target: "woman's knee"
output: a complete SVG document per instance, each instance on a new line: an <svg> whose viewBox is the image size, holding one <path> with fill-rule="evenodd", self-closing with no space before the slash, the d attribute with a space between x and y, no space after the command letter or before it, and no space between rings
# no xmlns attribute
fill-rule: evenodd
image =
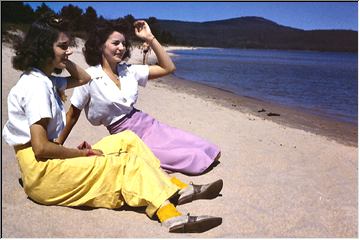
<svg viewBox="0 0 360 240"><path fill-rule="evenodd" d="M129 130L125 130L124 132L123 130L124 135L125 135L130 138L134 138L139 139L138 135L133 132L134 131Z"/></svg>
<svg viewBox="0 0 360 240"><path fill-rule="evenodd" d="M124 139L128 141L137 140L141 139L132 131L130 130L126 130L124 131L123 131L113 135L111 136L115 136L121 139Z"/></svg>

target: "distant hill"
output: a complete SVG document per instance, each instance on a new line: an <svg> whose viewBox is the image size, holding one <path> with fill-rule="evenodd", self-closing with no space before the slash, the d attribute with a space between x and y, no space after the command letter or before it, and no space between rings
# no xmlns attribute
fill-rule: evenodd
<svg viewBox="0 0 360 240"><path fill-rule="evenodd" d="M247 48L270 49L284 49L307 50L330 51L337 51L356 52L358 45L358 35L357 31L347 30L314 30L308 31L280 25L272 21L259 17L242 17L217 21L201 22L189 22L157 19L158 28L170 32L174 39L176 39L176 44L199 46L231 48Z"/></svg>

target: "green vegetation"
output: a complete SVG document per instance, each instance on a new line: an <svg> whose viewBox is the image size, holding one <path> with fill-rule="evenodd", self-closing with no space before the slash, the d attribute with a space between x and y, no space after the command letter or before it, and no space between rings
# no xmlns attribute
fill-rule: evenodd
<svg viewBox="0 0 360 240"><path fill-rule="evenodd" d="M44 3L38 7L34 12L29 5L20 2L1 2L2 16L2 41L9 41L14 37L10 32L16 29L26 32L31 22L32 22L40 16L48 12L55 13L55 12ZM71 4L63 7L60 12L56 13L62 17L70 22L70 29L74 35L74 36L86 39L87 33L94 29L96 23L105 20L102 16L98 17L95 8L89 7L84 11L80 8ZM156 37L162 44L166 44L175 42L170 32L164 31L158 28L157 18L150 17L147 21ZM136 19L131 15L127 15L111 21L124 21L131 26ZM130 37L134 37L133 32L130 32Z"/></svg>
<svg viewBox="0 0 360 240"><path fill-rule="evenodd" d="M234 48L280 49L306 50L329 51L336 51L357 52L357 47L358 35L357 31L345 30L315 30L309 31L283 26L263 18L257 17L243 17L231 19L199 23L197 22L189 22L166 20L157 20L160 28L166 31L170 31L174 39L176 39L178 44L209 47Z"/></svg>
<svg viewBox="0 0 360 240"><path fill-rule="evenodd" d="M231 48L283 49L307 50L328 51L338 51L357 52L358 42L357 31L345 30L319 30L307 31L284 26L260 17L244 17L217 21L205 22L188 22L168 20L159 20L154 17L150 17L149 19L145 19L151 27L153 33L162 44ZM9 30L13 30L18 29L22 31L26 31L30 23L43 14L49 12L55 13L44 2L34 12L31 7L21 2L2 2L2 41L12 40L13 35L9 34ZM63 7L58 14L72 23L70 27L75 36L86 39L87 35L94 27L97 22L105 20L102 16L98 16L94 8L89 7L84 11L80 8L71 4ZM111 21L124 21L131 26L136 19L131 15L127 15ZM129 36L136 41L134 34L130 32Z"/></svg>

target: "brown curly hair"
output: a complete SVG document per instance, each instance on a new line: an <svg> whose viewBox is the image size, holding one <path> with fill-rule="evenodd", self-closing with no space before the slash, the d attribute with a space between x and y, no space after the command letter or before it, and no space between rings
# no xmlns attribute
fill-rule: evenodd
<svg viewBox="0 0 360 240"><path fill-rule="evenodd" d="M125 36L125 46L126 50L122 59L123 60L130 58L131 43L130 38L131 34L130 33L130 26L127 22L123 21L114 21L116 22L105 20L97 23L93 31L89 33L88 39L85 43L85 47L83 49L83 53L85 57L87 64L91 66L95 66L102 63L102 47L110 35L115 31L120 33Z"/></svg>
<svg viewBox="0 0 360 240"><path fill-rule="evenodd" d="M12 59L12 63L14 68L18 70L25 71L29 71L33 68L41 68L46 65L47 61L54 58L54 54L53 45L57 40L61 31L67 34L73 43L73 40L69 33L67 32L68 22L53 14L45 14L32 24L24 39L14 43L15 55ZM61 69L55 69L55 73L61 73Z"/></svg>

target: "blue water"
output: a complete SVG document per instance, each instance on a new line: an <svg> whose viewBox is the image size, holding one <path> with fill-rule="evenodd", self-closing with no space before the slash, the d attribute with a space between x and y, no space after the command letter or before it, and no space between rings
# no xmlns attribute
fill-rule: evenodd
<svg viewBox="0 0 360 240"><path fill-rule="evenodd" d="M176 57L173 58L177 68L175 76L227 90L241 96L247 96L292 107L302 108L316 114L322 115L346 122L357 123L358 109L357 105L358 99L357 53L349 53L320 52L304 51L264 50L223 49L205 48L207 49L183 50L175 50Z"/></svg>

